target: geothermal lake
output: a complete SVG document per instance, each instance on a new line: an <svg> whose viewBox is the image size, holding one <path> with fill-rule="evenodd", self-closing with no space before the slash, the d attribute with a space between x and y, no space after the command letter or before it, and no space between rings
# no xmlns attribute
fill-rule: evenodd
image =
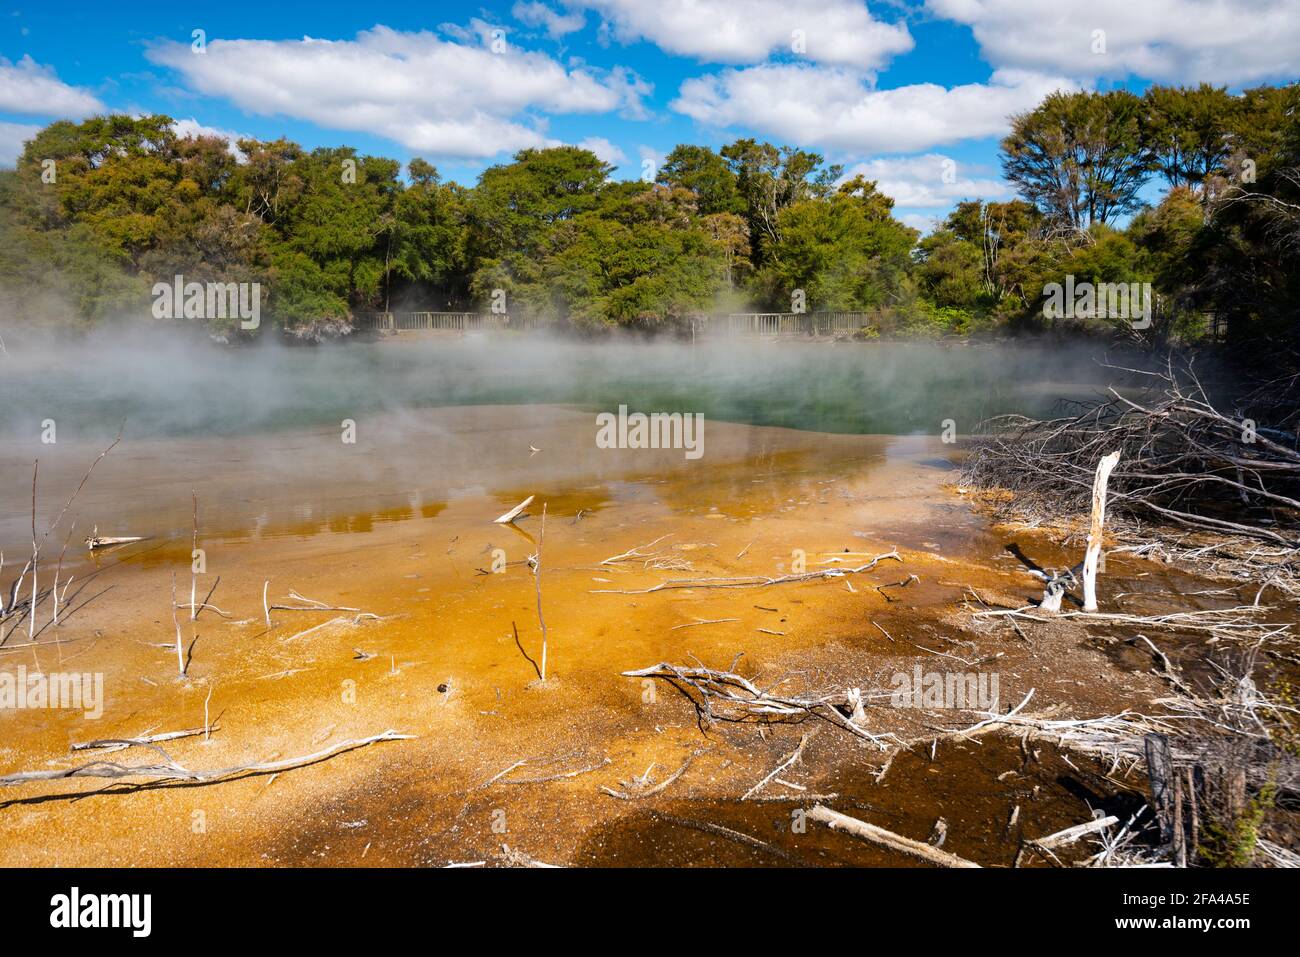
<svg viewBox="0 0 1300 957"><path fill-rule="evenodd" d="M670 690L622 676L661 661L731 664L767 682L888 689L891 674L949 659L999 661L1002 695L1123 709L1137 679L1092 649L1003 643L977 658L966 625L952 617L970 589L1013 606L1034 590L987 520L951 485L957 447L939 439L946 419L962 434L995 412L1047 413L1062 399L1087 397L1120 378L1087 354L1043 348L791 342L612 344L501 338L390 341L309 348L224 349L201 343L105 336L56 349L25 351L14 342L0 376L0 534L6 587L30 548L32 461L38 459L37 528L41 535L124 421L121 442L97 467L42 553L42 588L58 570L66 590L60 624L40 605L40 632L7 624L0 669L79 669L104 675L104 716L93 723L70 711L0 711L0 771L65 766L74 742L216 725L214 732L168 743L168 754L190 768L227 767L303 755L390 730L410 735L272 776L253 774L213 788L145 787L75 800L87 784L75 779L9 789L0 805L0 863L442 864L497 855L504 840L543 860L589 863L900 863L885 853L818 834L790 844L787 805L737 800L799 742L746 725L703 733L689 704ZM992 864L1010 852L1003 773L1021 762L1014 744L952 750L940 769L912 756L899 758L886 790L873 785L876 753L826 732L810 745L798 786L878 807L899 831L923 837L939 813L953 825L955 851ZM598 448L595 413L617 409L704 414L704 452ZM1032 775L1048 794L1021 813L1034 834L1081 821L1086 806L1054 785L1064 766L1047 750ZM757 588L656 587L671 581L787 574L849 567L895 553L872 572ZM665 804L649 812L604 793L654 768L659 779L697 755ZM738 845L689 825L701 817L772 840L772 852ZM89 553L80 542L92 532L144 541ZM904 710L876 711L898 735L921 733ZM506 527L492 520L532 495L528 517ZM539 682L541 600L547 627L548 680ZM197 810L210 822L201 840L191 830ZM1148 569L1129 590L1161 583ZM192 580L194 536L205 560ZM541 552L544 574L535 578L527 561ZM1064 558L1042 543L1041 561ZM49 419L58 440L41 443Z"/></svg>
<svg viewBox="0 0 1300 957"><path fill-rule="evenodd" d="M596 447L595 412L631 410L703 414L707 439L717 424L776 427L823 434L939 437L945 428L964 435L986 416L1009 412L1047 415L1063 400L1090 397L1123 376L1102 366L1103 354L1053 348L907 343L713 342L701 345L584 343L531 339L438 338L302 347L225 348L199 340L101 332L93 340L35 351L0 365L0 477L7 507L0 512L0 544L10 548L30 538L30 474L34 458L47 478L37 507L51 519L83 470L122 426L124 442L101 471L120 480L112 505L92 518L105 535L136 520L138 511L189 513L188 494L171 499L186 482L206 487L205 500L231 485L243 488L242 505L231 501L211 518L236 525L343 514L365 503L380 510L427 504L466 489L513 489L530 473L565 476L619 460ZM590 415L588 430L569 419L566 433L539 454L546 406ZM689 467L670 455L629 458L629 466ZM428 412L435 408L513 407L510 414ZM702 476L714 462L711 443L693 471ZM346 443L344 420L365 424ZM79 502L94 502L103 474ZM52 420L56 443L43 442ZM504 428L520 447L506 446Z"/></svg>

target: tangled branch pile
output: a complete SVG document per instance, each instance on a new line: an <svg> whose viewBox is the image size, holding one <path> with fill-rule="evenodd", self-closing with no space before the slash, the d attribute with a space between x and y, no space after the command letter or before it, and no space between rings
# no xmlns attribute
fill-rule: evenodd
<svg viewBox="0 0 1300 957"><path fill-rule="evenodd" d="M863 727L865 717L860 706L861 693L854 690L833 693L777 694L774 689L783 683L783 678L764 688L734 671L739 655L727 671L712 669L699 664L695 667L675 665L665 662L643 669L622 672L624 677L662 678L689 700L695 708L700 726L707 729L716 722L799 722L811 718L824 720L883 748L882 739L893 735L873 735Z"/></svg>
<svg viewBox="0 0 1300 957"><path fill-rule="evenodd" d="M982 423L974 437L962 481L971 487L1012 492L1006 511L1036 521L1056 520L1088 511L1096 461L1106 452L1121 450L1119 465L1111 475L1110 506L1114 517L1231 537L1248 545L1263 563L1288 565L1295 572L1300 561L1300 451L1297 447L1296 419L1300 414L1300 381L1295 377L1270 384L1242 401L1231 416L1218 410L1191 368L1176 372L1171 364L1166 371L1152 374L1152 386L1136 401L1111 388L1109 398L1077 404L1075 414L1048 420L1004 415Z"/></svg>

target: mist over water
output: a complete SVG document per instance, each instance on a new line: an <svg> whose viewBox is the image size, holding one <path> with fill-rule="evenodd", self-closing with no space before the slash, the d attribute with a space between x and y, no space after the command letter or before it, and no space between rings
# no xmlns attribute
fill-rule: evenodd
<svg viewBox="0 0 1300 957"><path fill-rule="evenodd" d="M233 349L163 328L153 331L104 328L74 341L9 343L9 358L0 358L0 436L34 436L47 418L57 421L60 439L99 440L125 422L128 437L225 436L315 427L378 413L450 405L564 403L587 409L702 412L706 419L838 433L937 434L947 418L965 433L984 417L1000 413L1049 414L1061 398L1086 398L1126 379L1123 373L1103 366L1106 356L1100 346L718 340L698 343L566 340L542 337L475 337L339 343L310 347L269 344Z"/></svg>

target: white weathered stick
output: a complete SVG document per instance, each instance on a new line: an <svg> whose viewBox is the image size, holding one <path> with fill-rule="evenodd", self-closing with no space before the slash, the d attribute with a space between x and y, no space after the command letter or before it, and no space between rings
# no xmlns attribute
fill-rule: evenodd
<svg viewBox="0 0 1300 957"><path fill-rule="evenodd" d="M192 542L191 565L191 585L190 618L191 622L196 620L198 609L196 601L196 575L195 568L196 554L198 549L197 542L197 493L192 488Z"/></svg>
<svg viewBox="0 0 1300 957"><path fill-rule="evenodd" d="M176 584L174 570L171 575L172 613L176 639L176 649L178 664L178 677L184 677L186 672L183 656L183 644L180 626L176 613Z"/></svg>
<svg viewBox="0 0 1300 957"><path fill-rule="evenodd" d="M795 750L771 772L750 789L741 797L742 801L750 799L771 781L788 768L800 760L805 749L814 732L808 732L803 735L799 744Z"/></svg>
<svg viewBox="0 0 1300 957"><path fill-rule="evenodd" d="M624 560L631 558L645 558L646 556L642 550L651 548L665 538L669 537L673 533L669 533L659 537L652 541L643 545L639 545L625 552L605 559L598 564L603 565L607 565L616 564Z"/></svg>
<svg viewBox="0 0 1300 957"><path fill-rule="evenodd" d="M1107 816L1071 827L1031 842L1032 844L1045 849L1052 849L1069 845L1086 836L1103 830L1117 823L1119 819L1114 816Z"/></svg>
<svg viewBox="0 0 1300 957"><path fill-rule="evenodd" d="M105 753L120 751L135 746L142 746L167 741L209 734L212 727L205 727L172 732L145 735L132 739L96 740L71 744L71 751L95 750Z"/></svg>
<svg viewBox="0 0 1300 957"><path fill-rule="evenodd" d="M27 771L0 776L0 787L19 785L32 781L82 777L118 779L131 777L213 783L232 777L252 773L277 773L313 764L341 753L379 742L411 739L415 736L389 730L373 736L343 741L311 754L286 759L207 770L189 769L177 763L161 748L153 744L142 745L157 751L162 757L161 764L126 766L112 762L98 761L66 769ZM101 744L110 745L121 743L140 746L141 742L107 739Z"/></svg>
<svg viewBox="0 0 1300 957"><path fill-rule="evenodd" d="M548 649L547 630L542 611L542 599L540 581L542 566L542 550L544 539L546 512L546 503L544 503L534 571L538 615L540 628L542 633L542 643L540 673L540 679L544 684L546 677L547 653Z"/></svg>
<svg viewBox="0 0 1300 957"><path fill-rule="evenodd" d="M927 844L909 839L890 831L835 811L821 804L815 806L808 812L808 816L834 829L842 830L854 836L872 843L925 860L938 866L960 868L980 868L978 864Z"/></svg>
<svg viewBox="0 0 1300 957"><path fill-rule="evenodd" d="M493 523L502 524L512 524L520 514L533 500L535 496L530 495L522 502L509 511L495 519Z"/></svg>
<svg viewBox="0 0 1300 957"><path fill-rule="evenodd" d="M761 576L683 579L672 579L644 589L601 589L591 590L591 594L621 594L626 595L647 594L669 589L700 588L741 588L760 587L778 584L826 579L861 573L873 569L883 560L890 559L903 562L896 549L889 553L877 556L868 563L852 568L841 568L772 577Z"/></svg>
<svg viewBox="0 0 1300 957"><path fill-rule="evenodd" d="M1120 457L1120 452L1116 451L1102 457L1099 462L1093 484L1091 522L1085 555L1083 571L1084 612L1097 611L1096 584L1097 566L1102 547L1107 488L1108 480Z"/></svg>
<svg viewBox="0 0 1300 957"><path fill-rule="evenodd" d="M37 587L39 547L36 540L36 503L38 460L34 466L32 485L32 571L33 575L31 601L29 612L29 642L34 640L38 590Z"/></svg>

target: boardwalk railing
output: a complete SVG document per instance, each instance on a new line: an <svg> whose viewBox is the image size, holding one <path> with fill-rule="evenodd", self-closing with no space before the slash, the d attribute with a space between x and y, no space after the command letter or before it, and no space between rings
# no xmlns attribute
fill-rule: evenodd
<svg viewBox="0 0 1300 957"><path fill-rule="evenodd" d="M509 326L509 316L486 313L456 312L389 312L385 313L361 313L354 318L357 328L392 331L428 331L469 332L503 329Z"/></svg>
<svg viewBox="0 0 1300 957"><path fill-rule="evenodd" d="M771 337L844 337L853 335L874 321L871 315L864 313L740 313L725 315L700 315L692 318L693 330L700 335ZM438 331L460 333L511 329L528 330L545 328L546 323L536 318L472 312L378 312L356 314L354 323L358 329L393 332L416 331Z"/></svg>
<svg viewBox="0 0 1300 957"><path fill-rule="evenodd" d="M863 313L739 313L723 316L704 316L698 329L707 334L719 334L781 337L804 336L847 336L855 334L873 321L870 315Z"/></svg>

